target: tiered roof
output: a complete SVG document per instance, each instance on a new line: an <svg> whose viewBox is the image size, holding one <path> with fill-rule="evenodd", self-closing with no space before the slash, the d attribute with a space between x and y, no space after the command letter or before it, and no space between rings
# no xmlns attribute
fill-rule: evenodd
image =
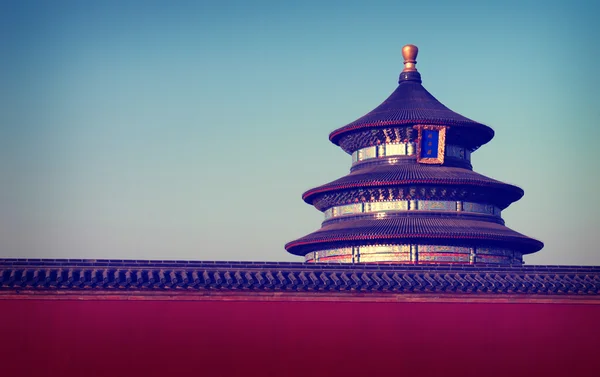
<svg viewBox="0 0 600 377"><path fill-rule="evenodd" d="M405 68L400 75L398 87L383 103L365 115L330 134L331 141L353 156L353 163L350 173L334 181L306 191L302 196L305 202L328 214L320 230L287 244L286 249L292 254L305 255L308 261L318 261L319 254L330 260L360 261L360 247L387 246L386 261L418 263L436 261L447 261L476 263L478 250L494 257L500 263L522 263L522 255L539 251L544 244L505 227L499 212L523 196L523 189L492 179L472 171L469 154L493 138L494 132L491 128L452 111L442 104L422 86L421 76L415 67L418 48L408 44L403 50ZM420 155L425 132L436 140L432 151L435 159ZM472 209L478 206L490 206L492 210L485 212ZM427 259L418 261L419 247L427 255ZM401 253L393 245L404 247L402 254L390 257L390 253ZM430 245L449 246L440 252ZM377 261L377 256L370 255L364 260ZM482 256L481 261L493 260Z"/></svg>

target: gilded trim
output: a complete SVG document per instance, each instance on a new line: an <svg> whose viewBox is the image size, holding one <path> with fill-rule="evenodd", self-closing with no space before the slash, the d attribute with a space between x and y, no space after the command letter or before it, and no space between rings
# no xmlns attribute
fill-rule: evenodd
<svg viewBox="0 0 600 377"><path fill-rule="evenodd" d="M444 164L445 151L446 131L449 127L445 126L423 125L416 125L412 128L418 129L417 147L417 162L425 164ZM438 138L438 142L437 157L433 158L421 157L421 149L423 130L435 130L439 131Z"/></svg>

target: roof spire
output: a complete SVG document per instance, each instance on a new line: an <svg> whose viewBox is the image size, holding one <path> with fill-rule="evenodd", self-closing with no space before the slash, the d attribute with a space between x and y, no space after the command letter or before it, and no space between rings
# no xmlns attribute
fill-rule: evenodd
<svg viewBox="0 0 600 377"><path fill-rule="evenodd" d="M411 44L406 44L402 49L402 53L404 60L404 68L400 75L399 79L399 83L402 83L404 81L416 81L421 83L421 77L419 73L416 68L416 59L418 52L418 47Z"/></svg>
<svg viewBox="0 0 600 377"><path fill-rule="evenodd" d="M411 44L406 44L402 49L402 54L404 59L404 63L405 67L404 66L403 72L412 72L417 71L415 64L417 63L416 58L418 54L418 47Z"/></svg>

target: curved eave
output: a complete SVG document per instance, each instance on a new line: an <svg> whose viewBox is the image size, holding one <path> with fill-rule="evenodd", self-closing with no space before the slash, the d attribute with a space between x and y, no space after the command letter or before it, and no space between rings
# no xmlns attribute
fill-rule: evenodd
<svg viewBox="0 0 600 377"><path fill-rule="evenodd" d="M359 220L348 221L325 226L315 232L284 245L287 251L296 255L305 255L307 247L322 244L348 243L401 242L413 241L427 243L431 242L439 243L445 240L463 243L469 243L473 241L484 241L511 244L517 249L524 254L534 253L543 248L543 243L514 231L500 224L480 221L441 218L403 218Z"/></svg>
<svg viewBox="0 0 600 377"><path fill-rule="evenodd" d="M441 103L422 86L420 81L401 81L398 86L387 99L373 110L356 120L332 132L329 136L330 141L338 145L341 137L345 134L359 130L381 127L398 126L408 126L417 124L446 125L452 128L465 128L477 139L479 146L488 142L494 137L494 132L490 127L472 120L451 110Z"/></svg>
<svg viewBox="0 0 600 377"><path fill-rule="evenodd" d="M386 181L364 182L324 186L309 190L303 194L303 200L308 204L312 205L314 197L319 194L343 190L367 187L380 187L406 185L451 185L470 186L491 187L499 189L514 188L513 192L516 199L512 200L512 202L519 200L524 194L522 190L515 186L504 184L491 184L482 182L478 182L466 180L447 180L425 179L409 179L405 180L392 180Z"/></svg>
<svg viewBox="0 0 600 377"><path fill-rule="evenodd" d="M390 166L378 166L357 170L345 176L324 185L306 191L302 196L305 202L312 205L314 200L317 195L325 193L351 189L364 188L409 185L450 185L480 187L486 187L503 191L508 194L510 203L518 200L525 194L521 188L492 179L466 169L446 167L425 167L415 164L416 165Z"/></svg>
<svg viewBox="0 0 600 377"><path fill-rule="evenodd" d="M352 123L336 130L330 133L329 140L335 145L340 146L339 142L342 136L348 133L360 130L384 127L397 126L409 126L421 124L445 126L454 127L458 126L468 128L473 128L477 127L481 132L482 136L479 141L479 145L485 144L492 140L495 134L495 133L491 127L477 123L466 123L449 120L431 119L409 119L407 120L399 120L377 121L355 124Z"/></svg>

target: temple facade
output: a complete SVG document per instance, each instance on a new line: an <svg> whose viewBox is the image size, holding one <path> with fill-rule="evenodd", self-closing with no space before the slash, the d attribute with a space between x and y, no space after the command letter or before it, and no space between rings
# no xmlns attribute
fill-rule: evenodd
<svg viewBox="0 0 600 377"><path fill-rule="evenodd" d="M544 244L507 228L501 215L503 210L523 196L523 189L489 178L473 171L471 161L472 153L493 138L494 132L491 128L454 112L442 104L422 86L421 76L416 68L417 46L407 44L402 50L405 66L400 75L398 88L378 107L351 123L332 132L328 138L353 158L349 174L332 182L309 190L303 194L303 200L325 214L320 230L284 245L288 252L304 257L306 262L327 262L360 263L366 262L423 264L440 263L522 265L524 255L539 251Z"/></svg>

